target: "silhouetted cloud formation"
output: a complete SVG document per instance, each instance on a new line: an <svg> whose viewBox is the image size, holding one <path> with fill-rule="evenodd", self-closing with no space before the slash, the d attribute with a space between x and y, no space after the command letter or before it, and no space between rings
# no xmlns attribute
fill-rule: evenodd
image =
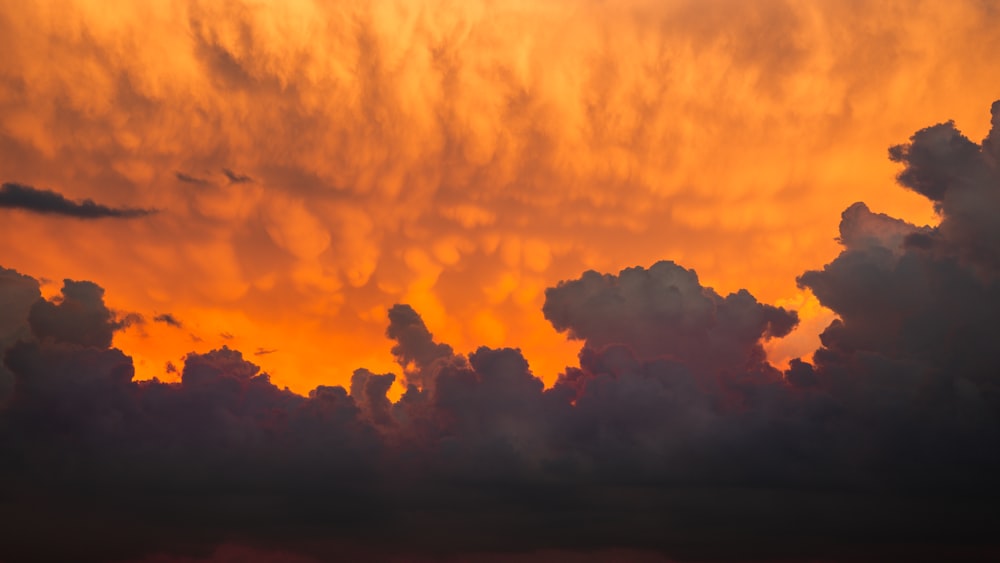
<svg viewBox="0 0 1000 563"><path fill-rule="evenodd" d="M40 339L51 339L57 342L102 348L110 347L114 331L124 326L123 321L119 320L106 308L103 298L104 290L92 282L86 281L75 281L66 279L61 292L63 297L57 302L39 300L31 307L28 320L33 334Z"/></svg>
<svg viewBox="0 0 1000 563"><path fill-rule="evenodd" d="M409 305L397 304L388 311L389 325L385 334L397 343L392 349L392 353L400 365L406 370L408 382L420 385L428 384L424 377L434 372L433 366L435 362L453 357L453 350L449 345L434 342L432 334L428 331L419 315Z"/></svg>
<svg viewBox="0 0 1000 563"><path fill-rule="evenodd" d="M0 189L0 208L20 209L43 214L59 215L85 219L112 218L133 218L145 216L155 212L155 210L130 208L115 208L96 203L90 199L86 199L81 202L75 202L54 191L37 189L33 187L14 183L4 183Z"/></svg>
<svg viewBox="0 0 1000 563"><path fill-rule="evenodd" d="M209 184L208 180L183 173L178 171L179 172L175 172L175 177L180 181L186 183L200 185L205 185Z"/></svg>
<svg viewBox="0 0 1000 563"><path fill-rule="evenodd" d="M669 357L691 366L713 371L721 369L742 370L764 362L765 356L760 339L785 336L797 324L797 314L776 307L760 304L745 289L723 298L710 288L702 288L695 273L671 262L659 262L649 269L629 268L614 276L589 271L578 280L560 283L558 287L547 289L544 310L547 319L559 330L568 330L571 337L585 339L588 348L597 349L614 343L627 344L639 358Z"/></svg>
<svg viewBox="0 0 1000 563"><path fill-rule="evenodd" d="M998 555L995 505L1000 499L1000 400L996 344L1000 339L1000 276L989 248L981 246L1000 222L996 127L979 146L945 124L923 130L891 154L905 165L899 181L937 201L943 217L938 227L915 227L855 204L843 213L840 257L798 280L840 316L824 333L813 363L795 360L784 374L767 363L761 345L767 338L787 334L797 321L794 312L760 303L745 290L723 297L700 283L695 272L667 261L606 276L591 271L547 291L544 312L556 327L586 341L578 362L546 390L518 349L482 347L465 356L435 338L412 307L397 304L389 312L388 336L409 388L395 404L386 395L396 376L355 370L349 388L319 386L306 398L275 386L259 368L228 347L186 357L179 383L134 380L131 359L110 346L117 321L93 283L66 281L60 302L42 300L34 281L9 270L0 271L5 363L15 382L0 420L0 446L11 463L0 465L0 480L19 485L6 491L0 510L8 536L0 555L19 560L132 558L159 553L207 554L224 541L327 559L382 559L401 554L442 556L489 552L582 551L623 547L681 560L924 560L986 559Z"/></svg>
<svg viewBox="0 0 1000 563"><path fill-rule="evenodd" d="M40 299L41 295L38 282L33 278L20 274L13 270L0 267L0 316L0 353L19 340L30 336L30 329L28 323L28 317L33 305ZM0 405L4 405L14 387L14 374L9 371L4 363L0 360Z"/></svg>
<svg viewBox="0 0 1000 563"><path fill-rule="evenodd" d="M252 182L252 178L247 175L237 173L232 170L227 168L223 168L222 171L225 176L226 176L230 183L245 183Z"/></svg>
<svg viewBox="0 0 1000 563"><path fill-rule="evenodd" d="M172 314L166 313L162 314L159 314L153 317L154 322L160 322L176 328L182 328L183 326L181 322L175 317Z"/></svg>

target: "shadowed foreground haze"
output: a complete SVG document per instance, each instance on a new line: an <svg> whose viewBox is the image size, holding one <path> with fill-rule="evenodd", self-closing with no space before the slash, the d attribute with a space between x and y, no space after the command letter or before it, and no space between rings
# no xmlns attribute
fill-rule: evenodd
<svg viewBox="0 0 1000 563"><path fill-rule="evenodd" d="M61 297L45 301L34 278L0 269L3 409L0 413L2 560L171 560L176 557L384 559L406 555L433 558L492 554L583 557L589 552L677 560L920 560L997 557L1000 385L1000 243L1000 101L992 106L993 128L981 145L968 140L950 122L926 128L890 151L902 185L931 199L942 217L939 226L918 227L855 204L842 213L839 256L820 270L804 272L797 280L837 314L811 364L797 359L784 374L766 361L762 342L788 333L798 321L795 312L759 302L745 290L724 296L702 285L694 271L667 261L604 275L591 271L545 291L544 315L557 329L584 343L577 366L567 367L553 387L545 388L518 349L481 347L464 356L434 339L416 311L405 304L390 309L388 331L408 389L395 404L385 396L398 375L356 370L349 387L319 386L305 397L277 387L238 351L227 348L186 356L180 382L136 381L130 356L109 346L128 318L105 307L103 290L92 282L65 280Z"/></svg>

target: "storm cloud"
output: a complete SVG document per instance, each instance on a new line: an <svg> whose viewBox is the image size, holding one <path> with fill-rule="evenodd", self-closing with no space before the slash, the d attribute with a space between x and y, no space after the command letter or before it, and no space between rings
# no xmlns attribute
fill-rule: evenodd
<svg viewBox="0 0 1000 563"><path fill-rule="evenodd" d="M386 396L397 375L358 369L345 388L321 385L305 396L280 388L240 352L226 347L186 357L179 382L135 381L131 358L111 346L118 326L96 283L65 281L61 300L43 300L33 279L5 269L0 276L6 368L14 379L8 403L0 415L0 444L12 463L0 465L0 479L19 485L3 493L0 508L9 537L0 554L17 559L96 559L210 555L220 544L246 545L266 553L293 552L306 557L387 560L397 556L468 557L472 554L577 554L619 548L673 560L933 560L996 557L1000 414L995 344L1000 338L1000 277L988 241L1000 219L996 126L981 145L946 124L923 130L890 154L904 166L899 182L938 203L940 225L916 227L855 203L842 213L841 254L824 268L804 273L798 281L837 314L811 361L795 360L784 374L767 361L762 342L790 333L797 320L795 312L760 302L744 289L722 297L690 270L669 261L607 275L590 271L547 290L543 312L555 327L584 342L577 366L569 366L547 389L519 349L480 347L465 355L435 338L415 309L402 303L389 310L387 332L408 389L395 403Z"/></svg>
<svg viewBox="0 0 1000 563"><path fill-rule="evenodd" d="M231 184L235 184L252 182L252 178L248 175L242 174L237 173L230 169L226 168L221 170Z"/></svg>
<svg viewBox="0 0 1000 563"><path fill-rule="evenodd" d="M615 343L628 344L633 352L641 358L668 357L711 372L723 369L740 370L763 362L765 355L760 340L787 335L798 321L796 313L760 303L745 289L723 298L710 288L702 287L695 272L669 262L660 262L647 269L629 268L614 276L589 271L580 278L547 290L543 312L558 330L566 330L572 338L585 339L587 348L596 349Z"/></svg>

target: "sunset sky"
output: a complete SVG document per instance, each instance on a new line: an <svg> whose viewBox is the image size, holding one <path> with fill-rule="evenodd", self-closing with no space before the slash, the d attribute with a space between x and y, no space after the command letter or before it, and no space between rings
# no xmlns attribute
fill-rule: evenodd
<svg viewBox="0 0 1000 563"><path fill-rule="evenodd" d="M832 260L839 212L855 201L922 225L935 221L929 203L891 185L899 167L886 159L886 149L925 125L951 119L973 140L987 133L984 115L1000 81L995 5L981 2L363 2L100 2L26 2L0 12L0 165L4 180L99 204L157 210L139 219L84 220L5 209L0 226L3 265L45 280L44 294L56 294L63 278L93 280L106 289L109 306L147 320L115 335L115 345L132 355L140 378L168 378L165 363L227 344L250 354L279 383L302 393L321 383L345 383L354 367L393 368L384 334L387 308L402 301L416 308L434 333L464 353L480 345L520 347L546 382L575 359L579 346L554 331L540 314L544 288L592 268L605 273L669 258L697 271L705 284L725 293L744 287L760 299L799 309L805 322L789 343L772 345L775 362L811 353L828 318L795 283L796 275ZM152 320L167 314L180 326Z"/></svg>
<svg viewBox="0 0 1000 563"><path fill-rule="evenodd" d="M843 304L834 258L868 244L849 238L854 227L905 254L937 224L954 249L968 243L967 208L896 175L920 169L918 151L890 155L889 150L927 127L948 121L977 147L991 130L991 103L1000 97L1000 4L987 1L716 0L532 1L56 1L35 0L0 4L0 265L36 280L44 299L92 303L115 347L131 358L136 379L179 383L185 367L225 346L268 373L272 384L306 397L320 385L351 387L356 368L397 375L386 394L396 401L410 382L431 393L431 362L467 357L478 374L489 349L517 348L546 389L606 360L607 346L626 343L639 363L666 357L715 374L765 360L791 382L812 361L821 380L833 364L813 357L825 328L857 311ZM719 310L754 311L753 335L705 337L734 346L733 357L691 346L646 344L645 302L622 289L630 275L644 288L668 278ZM69 343L59 330L12 316L0 324L3 345L30 334ZM622 303L622 310L594 320L577 308L577 291ZM430 356L404 349L421 320L440 348ZM751 306L727 300L743 288L757 300ZM858 331L865 320L848 326L863 338L903 325ZM91 281L105 290L102 296L66 280ZM619 277L613 283L583 276L588 270ZM108 348L103 337L71 344ZM653 267L665 259L687 270Z"/></svg>

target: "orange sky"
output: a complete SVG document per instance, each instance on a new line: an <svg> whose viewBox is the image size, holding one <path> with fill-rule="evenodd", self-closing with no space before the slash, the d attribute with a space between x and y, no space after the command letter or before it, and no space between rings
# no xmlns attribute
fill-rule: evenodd
<svg viewBox="0 0 1000 563"><path fill-rule="evenodd" d="M0 179L111 205L160 209L150 217L86 221L0 209L0 264L48 281L46 294L57 294L61 278L90 279L106 288L109 306L147 319L117 335L115 344L134 357L139 376L169 378L164 365L227 343L270 372L275 382L303 393L319 383L346 383L354 367L393 371L385 330L387 309L398 301L412 304L438 338L464 353L480 345L521 347L537 374L550 383L580 347L554 331L541 314L545 288L590 268L608 272L669 258L698 272L703 283L724 294L745 287L761 300L801 310L802 328L771 348L773 362L812 352L829 317L794 284L797 274L833 259L840 212L853 202L921 224L936 220L927 201L893 186L896 168L885 150L927 124L952 119L974 141L986 135L988 103L1000 96L1000 13L987 2L714 1L382 2L100 1L7 3L0 11ZM152 321L159 314L171 314L182 327ZM232 183L223 169L252 180Z"/></svg>

